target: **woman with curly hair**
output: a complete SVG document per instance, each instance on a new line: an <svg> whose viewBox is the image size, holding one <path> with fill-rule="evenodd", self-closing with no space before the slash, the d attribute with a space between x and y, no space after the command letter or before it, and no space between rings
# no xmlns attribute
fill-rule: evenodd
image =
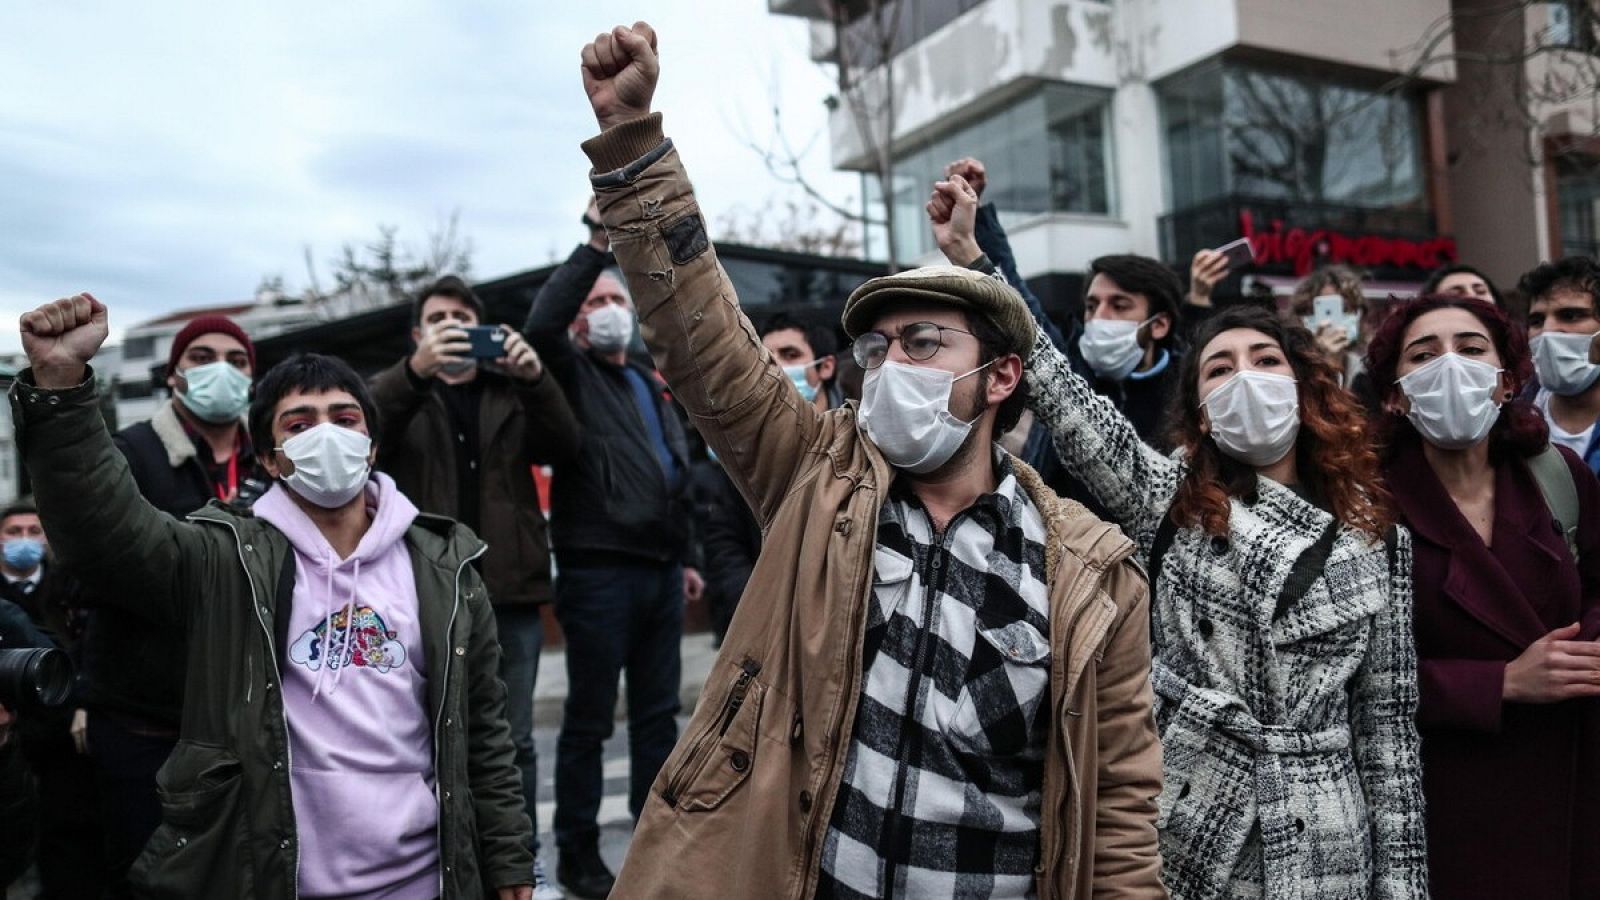
<svg viewBox="0 0 1600 900"><path fill-rule="evenodd" d="M1207 322L1183 362L1180 393L1172 415L1175 452L1165 457L1144 443L1114 407L1077 376L1047 339L1038 341L1028 366L1033 408L1050 429L1061 460L1137 543L1152 578L1153 686L1165 760L1159 818L1165 882L1175 898L1424 898L1426 894L1422 800L1414 713L1418 688L1410 622L1410 539L1394 529L1362 414L1309 332L1264 310L1233 307Z"/></svg>
<svg viewBox="0 0 1600 900"><path fill-rule="evenodd" d="M1420 681L1419 711L1433 897L1600 898L1600 698L1600 494L1600 485L1574 453L1549 445L1542 416L1530 403L1514 399L1534 373L1527 342L1498 308L1473 297L1439 295L1413 300L1382 325L1369 347L1368 367L1383 393L1384 474L1400 518L1414 534L1414 618Z"/></svg>

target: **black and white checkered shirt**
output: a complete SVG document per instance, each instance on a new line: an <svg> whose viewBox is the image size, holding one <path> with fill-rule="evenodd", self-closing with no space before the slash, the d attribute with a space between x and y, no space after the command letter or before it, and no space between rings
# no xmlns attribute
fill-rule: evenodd
<svg viewBox="0 0 1600 900"><path fill-rule="evenodd" d="M865 676L846 766L822 852L817 898L943 897L1020 898L1033 896L1046 735L1048 730L1049 632L1043 518L1014 477L1008 458L1001 454L1000 485L957 517L942 535L934 534L928 516L908 489L897 489L881 509L876 540L874 599L868 614L863 663Z"/></svg>

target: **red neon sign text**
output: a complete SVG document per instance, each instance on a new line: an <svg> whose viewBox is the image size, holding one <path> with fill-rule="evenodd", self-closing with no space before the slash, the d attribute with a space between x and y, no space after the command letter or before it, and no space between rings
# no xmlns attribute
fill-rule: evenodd
<svg viewBox="0 0 1600 900"><path fill-rule="evenodd" d="M1355 236L1322 229L1308 231L1299 227L1287 228L1281 219L1272 219L1270 230L1257 231L1250 210L1240 212L1241 233L1250 241L1257 265L1265 266L1280 263L1291 263L1296 276L1306 275L1319 265L1327 263L1344 263L1366 268L1393 267L1430 270L1457 260L1457 246L1454 238L1441 236L1420 241L1371 235Z"/></svg>

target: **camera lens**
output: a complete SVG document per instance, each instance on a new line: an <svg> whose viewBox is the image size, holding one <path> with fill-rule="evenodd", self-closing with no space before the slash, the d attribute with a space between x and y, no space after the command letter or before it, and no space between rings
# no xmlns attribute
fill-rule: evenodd
<svg viewBox="0 0 1600 900"><path fill-rule="evenodd" d="M29 705L57 706L66 700L70 692L73 674L69 657L59 649L28 649L0 650L0 703L10 708Z"/></svg>

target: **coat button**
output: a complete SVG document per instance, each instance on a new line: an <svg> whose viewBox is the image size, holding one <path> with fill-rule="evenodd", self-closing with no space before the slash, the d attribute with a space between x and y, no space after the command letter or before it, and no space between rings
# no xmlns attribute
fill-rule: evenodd
<svg viewBox="0 0 1600 900"><path fill-rule="evenodd" d="M1197 628L1203 638L1210 639L1214 632L1214 624L1207 618L1202 618L1197 623Z"/></svg>
<svg viewBox="0 0 1600 900"><path fill-rule="evenodd" d="M750 763L750 759L748 753L742 750L735 750L730 755L730 765L734 771L742 773L748 770Z"/></svg>
<svg viewBox="0 0 1600 900"><path fill-rule="evenodd" d="M253 545L249 543L243 545L244 551L248 553L253 552Z"/></svg>
<svg viewBox="0 0 1600 900"><path fill-rule="evenodd" d="M291 841L287 839L281 840L279 845L280 849L288 850L291 845Z"/></svg>
<svg viewBox="0 0 1600 900"><path fill-rule="evenodd" d="M465 651L464 647L459 646L455 648L455 654L459 657L464 655Z"/></svg>
<svg viewBox="0 0 1600 900"><path fill-rule="evenodd" d="M186 837L181 837L176 840L176 845L178 848L182 848L186 846L188 842Z"/></svg>
<svg viewBox="0 0 1600 900"><path fill-rule="evenodd" d="M851 520L847 519L840 519L836 525L835 531L842 536L848 537L851 531Z"/></svg>
<svg viewBox="0 0 1600 900"><path fill-rule="evenodd" d="M443 799L447 801L451 799L452 795L450 791L445 791L443 794Z"/></svg>
<svg viewBox="0 0 1600 900"><path fill-rule="evenodd" d="M803 814L807 814L811 811L812 805L812 797L809 791L802 790L799 795L799 803L800 809Z"/></svg>
<svg viewBox="0 0 1600 900"><path fill-rule="evenodd" d="M453 725L453 718L446 718L444 723L447 728Z"/></svg>
<svg viewBox="0 0 1600 900"><path fill-rule="evenodd" d="M1211 539L1210 545L1212 552L1216 555L1223 555L1227 553L1229 549L1229 543L1227 539L1221 536L1216 536Z"/></svg>
<svg viewBox="0 0 1600 900"><path fill-rule="evenodd" d="M283 768L283 763L280 759L273 762L272 767L274 771L281 771Z"/></svg>

